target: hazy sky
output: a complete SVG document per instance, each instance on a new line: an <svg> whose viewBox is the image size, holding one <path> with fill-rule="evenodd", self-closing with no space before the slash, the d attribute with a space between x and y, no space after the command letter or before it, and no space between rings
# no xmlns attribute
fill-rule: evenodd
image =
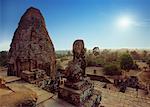
<svg viewBox="0 0 150 107"><path fill-rule="evenodd" d="M101 48L150 48L150 0L0 0L0 50L8 50L15 30L17 28L19 20L26 10L28 8L31 6L38 8L42 13L45 19L46 23L47 29L52 40L56 50L65 49L71 49L73 42L77 39L82 39L85 41L85 45L88 49L92 49L95 45Z"/></svg>

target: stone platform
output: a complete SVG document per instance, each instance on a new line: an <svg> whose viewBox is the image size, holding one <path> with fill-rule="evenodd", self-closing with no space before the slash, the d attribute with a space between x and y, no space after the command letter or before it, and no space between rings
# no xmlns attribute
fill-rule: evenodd
<svg viewBox="0 0 150 107"><path fill-rule="evenodd" d="M9 83L21 80L21 78L16 76L6 76L2 77L5 81L7 83Z"/></svg>
<svg viewBox="0 0 150 107"><path fill-rule="evenodd" d="M89 77L85 77L85 79L84 77L82 81L74 82L76 83L72 82L71 82L67 80L66 79L64 86L69 87L67 88L72 88L76 90L82 90L83 91L87 88L89 88L87 87L92 85L92 84Z"/></svg>
<svg viewBox="0 0 150 107"><path fill-rule="evenodd" d="M91 107L97 104L98 105L100 105L96 102L100 102L101 99L100 92L96 91L94 91L94 89L93 85L88 85L84 87L87 87L83 90L76 90L72 88L69 88L63 85L59 87L58 97L76 106L85 107L87 107L86 105L88 105L88 107L90 107ZM90 104L92 106L89 106Z"/></svg>

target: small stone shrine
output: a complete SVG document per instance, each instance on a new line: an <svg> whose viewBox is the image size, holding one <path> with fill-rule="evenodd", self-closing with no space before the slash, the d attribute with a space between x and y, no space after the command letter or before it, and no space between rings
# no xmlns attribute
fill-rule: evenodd
<svg viewBox="0 0 150 107"><path fill-rule="evenodd" d="M89 77L85 76L85 71L86 65L85 58L84 54L85 54L84 44L83 40L76 40L73 45L73 55L74 55L73 59L74 60L69 63L67 68L66 69L66 80L63 85L59 86L58 97L67 101L68 102L77 106L84 107L98 107L100 103L101 99L101 92L97 91L99 90L94 90L94 86L92 82Z"/></svg>

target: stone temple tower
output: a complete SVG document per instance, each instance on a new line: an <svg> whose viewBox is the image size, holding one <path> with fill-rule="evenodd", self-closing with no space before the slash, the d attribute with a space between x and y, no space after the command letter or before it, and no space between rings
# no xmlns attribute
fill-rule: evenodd
<svg viewBox="0 0 150 107"><path fill-rule="evenodd" d="M33 69L42 69L46 71L47 75L48 75L54 79L55 77L56 67L56 63L55 50L53 44L49 35L47 31L45 23L44 18L39 10L33 7L28 8L21 18L17 28L14 34L11 45L10 46L9 54L8 69L8 75L12 75L19 76L21 75L22 71L26 70L30 71Z"/></svg>

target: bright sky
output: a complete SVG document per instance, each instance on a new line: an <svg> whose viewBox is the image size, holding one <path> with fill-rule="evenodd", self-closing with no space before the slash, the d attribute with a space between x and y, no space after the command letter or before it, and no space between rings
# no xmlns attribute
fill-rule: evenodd
<svg viewBox="0 0 150 107"><path fill-rule="evenodd" d="M0 50L9 50L9 46L13 37L13 35L18 25L18 23L21 17L28 7L32 6L40 9L46 21L47 29L52 40L56 50L60 50L71 49L73 42L77 39L83 39L87 48L91 49L96 46L103 48L150 48L150 0L0 0Z"/></svg>

